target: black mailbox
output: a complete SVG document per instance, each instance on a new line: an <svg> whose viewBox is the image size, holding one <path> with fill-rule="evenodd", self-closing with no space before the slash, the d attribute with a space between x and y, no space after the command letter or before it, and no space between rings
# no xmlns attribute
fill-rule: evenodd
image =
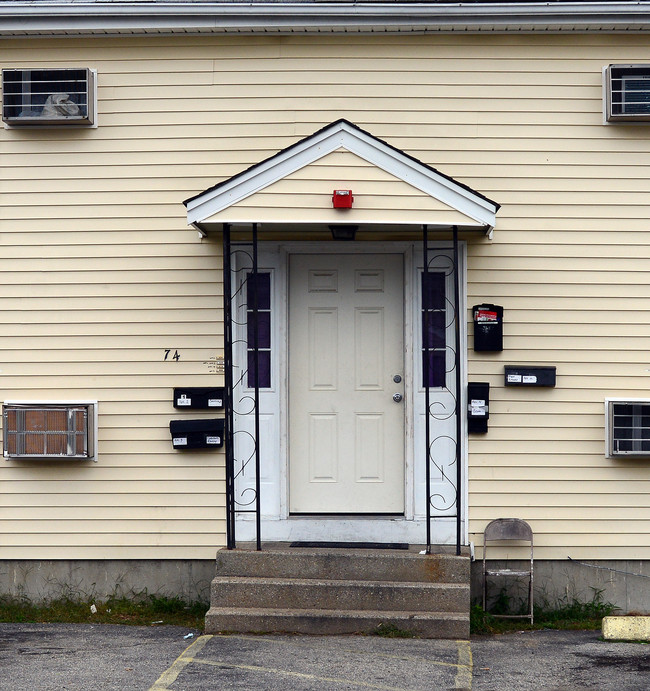
<svg viewBox="0 0 650 691"><path fill-rule="evenodd" d="M223 446L224 424L224 419L197 419L192 420L170 420L170 430L173 448L181 450L188 449L200 449L219 448Z"/></svg>
<svg viewBox="0 0 650 691"><path fill-rule="evenodd" d="M469 433L487 433L488 429L489 409L489 383L479 382L468 382L468 411L467 416Z"/></svg>
<svg viewBox="0 0 650 691"><path fill-rule="evenodd" d="M175 388L173 403L174 407L180 409L218 409L223 408L224 394L224 388L220 387L216 388L212 387L186 387L182 388Z"/></svg>
<svg viewBox="0 0 650 691"><path fill-rule="evenodd" d="M506 386L523 386L546 387L556 387L556 366L527 366L505 365L505 380L504 382Z"/></svg>
<svg viewBox="0 0 650 691"><path fill-rule="evenodd" d="M478 352L485 351L499 352L503 350L503 307L492 304L483 304L473 306L472 310L474 327L474 350Z"/></svg>

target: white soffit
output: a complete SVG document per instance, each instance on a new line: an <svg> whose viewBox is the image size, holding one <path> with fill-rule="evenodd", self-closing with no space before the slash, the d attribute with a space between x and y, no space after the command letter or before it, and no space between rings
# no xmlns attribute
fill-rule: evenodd
<svg viewBox="0 0 650 691"><path fill-rule="evenodd" d="M384 142L345 120L339 120L309 136L260 163L186 201L188 224L199 225L215 215L294 173L304 167L341 148L347 150L458 212L469 219L466 226L472 228L483 227L487 233L493 228L499 205L480 194Z"/></svg>

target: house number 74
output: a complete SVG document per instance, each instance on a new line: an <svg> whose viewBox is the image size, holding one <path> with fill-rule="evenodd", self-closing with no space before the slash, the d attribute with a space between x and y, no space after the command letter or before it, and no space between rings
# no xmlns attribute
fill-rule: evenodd
<svg viewBox="0 0 650 691"><path fill-rule="evenodd" d="M178 351L179 350L174 350L174 354L170 356L170 355L172 351L171 349L165 349L164 356L163 360L165 361L169 360L173 360L177 361L180 360L180 355Z"/></svg>

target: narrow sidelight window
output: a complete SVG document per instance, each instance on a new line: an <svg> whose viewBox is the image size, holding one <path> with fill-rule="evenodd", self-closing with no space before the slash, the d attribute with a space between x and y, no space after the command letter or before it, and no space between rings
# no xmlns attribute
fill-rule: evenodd
<svg viewBox="0 0 650 691"><path fill-rule="evenodd" d="M257 340L259 371L259 388L271 388L271 276L269 272L261 273L247 273L247 361L248 365L247 374L247 386L252 389L255 385L255 329L257 324ZM255 312L255 301L257 301L257 316Z"/></svg>
<svg viewBox="0 0 650 691"><path fill-rule="evenodd" d="M421 280L422 310L422 383L423 387L444 387L446 383L446 325L447 321L445 287L445 274L441 272L423 272ZM428 382L427 379L427 361L428 363Z"/></svg>

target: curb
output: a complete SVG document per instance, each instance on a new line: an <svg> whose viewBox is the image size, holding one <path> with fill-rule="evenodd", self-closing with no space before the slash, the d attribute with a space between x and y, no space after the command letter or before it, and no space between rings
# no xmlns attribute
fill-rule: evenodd
<svg viewBox="0 0 650 691"><path fill-rule="evenodd" d="M607 640L636 640L641 641L646 640L650 641L650 616L615 616L613 617L605 617L602 621L602 630L603 638Z"/></svg>

